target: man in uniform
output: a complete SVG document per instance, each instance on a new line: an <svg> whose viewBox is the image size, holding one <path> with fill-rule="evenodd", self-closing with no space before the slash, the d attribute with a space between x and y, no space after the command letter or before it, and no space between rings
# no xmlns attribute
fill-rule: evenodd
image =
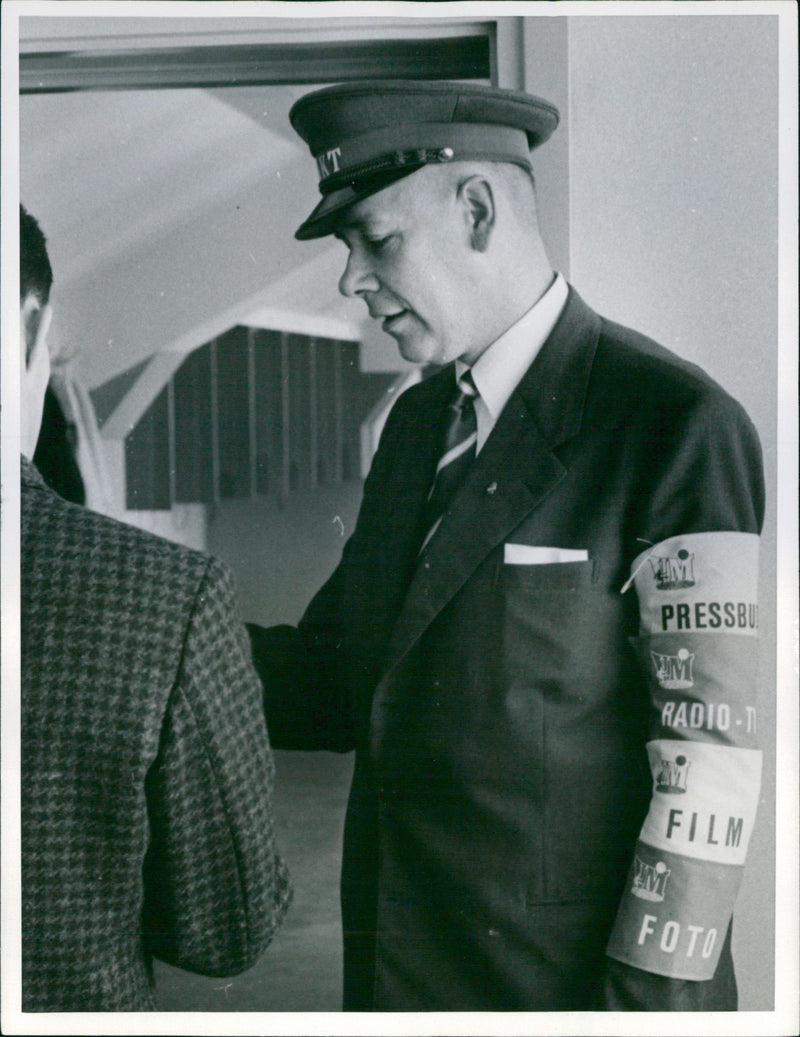
<svg viewBox="0 0 800 1037"><path fill-rule="evenodd" d="M362 300L409 360L442 368L403 394L391 412L369 475L358 520L337 568L296 627L250 628L273 741L283 748L357 750L346 823L342 883L346 1010L734 1010L737 998L729 945L732 910L758 800L761 761L754 737L757 548L764 501L760 447L742 408L702 371L641 335L599 317L551 267L540 238L530 153L557 129L558 111L530 94L452 83L376 82L326 88L298 100L290 118L318 162L322 199L296 234L301 240L334 233L349 251L339 290Z"/></svg>

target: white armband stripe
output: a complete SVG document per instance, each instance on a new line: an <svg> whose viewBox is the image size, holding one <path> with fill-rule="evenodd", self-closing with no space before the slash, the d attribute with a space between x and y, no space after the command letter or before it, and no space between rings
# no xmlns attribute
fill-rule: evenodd
<svg viewBox="0 0 800 1037"><path fill-rule="evenodd" d="M759 799L762 754L756 750L721 747L698 742L656 740L647 745L654 782L654 794L641 834L642 841L656 848L700 859L731 865L743 865L754 823Z"/></svg>
<svg viewBox="0 0 800 1037"><path fill-rule="evenodd" d="M759 539L757 534L714 532L673 537L656 545L632 563L640 612L640 634L650 634L716 630L721 633L735 633L756 637L758 628L757 592Z"/></svg>

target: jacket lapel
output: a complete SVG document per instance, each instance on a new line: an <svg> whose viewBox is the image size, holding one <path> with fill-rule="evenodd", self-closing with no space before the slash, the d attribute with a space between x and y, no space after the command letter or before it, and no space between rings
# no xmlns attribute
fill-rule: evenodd
<svg viewBox="0 0 800 1037"><path fill-rule="evenodd" d="M418 562L390 642L384 673L388 673L406 654L490 552L500 545L554 488L567 472L556 454L557 447L580 430L582 410L599 334L600 320L572 289L560 319L509 401L442 523Z"/></svg>

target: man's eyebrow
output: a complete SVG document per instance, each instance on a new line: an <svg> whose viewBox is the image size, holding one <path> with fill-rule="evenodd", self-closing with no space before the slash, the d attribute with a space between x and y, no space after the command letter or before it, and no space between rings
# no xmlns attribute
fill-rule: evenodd
<svg viewBox="0 0 800 1037"><path fill-rule="evenodd" d="M347 244L347 234L358 234L364 237L369 237L384 233L387 222L380 217L366 216L340 220L332 233L337 239Z"/></svg>
<svg viewBox="0 0 800 1037"><path fill-rule="evenodd" d="M345 215L342 219L337 222L337 227L342 230L361 230L375 220L371 215Z"/></svg>
<svg viewBox="0 0 800 1037"><path fill-rule="evenodd" d="M340 240L344 240L344 236L347 231L358 231L363 230L365 221L357 217L355 218L344 218L338 221L336 227L333 232L334 236Z"/></svg>

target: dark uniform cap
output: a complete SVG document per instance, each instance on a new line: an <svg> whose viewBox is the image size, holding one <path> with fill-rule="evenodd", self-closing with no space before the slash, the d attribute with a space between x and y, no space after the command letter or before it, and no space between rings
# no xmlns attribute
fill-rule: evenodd
<svg viewBox="0 0 800 1037"><path fill-rule="evenodd" d="M317 162L322 199L294 236L302 241L332 233L345 209L426 165L467 159L511 162L530 169L529 151L548 139L559 123L559 110L548 102L527 93L479 85L448 82L378 81L333 86L304 95L290 110L290 123L308 145Z"/></svg>

